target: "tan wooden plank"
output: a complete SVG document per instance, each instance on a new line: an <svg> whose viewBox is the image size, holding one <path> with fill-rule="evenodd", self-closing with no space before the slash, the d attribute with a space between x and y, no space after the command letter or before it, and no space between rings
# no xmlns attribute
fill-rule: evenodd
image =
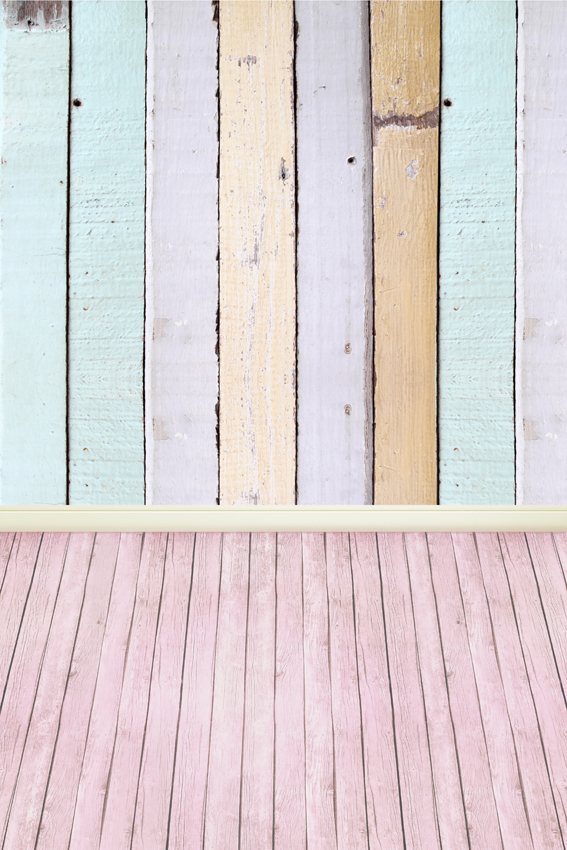
<svg viewBox="0 0 567 850"><path fill-rule="evenodd" d="M293 504L295 500L295 200L293 90L294 24L292 0L259 0L255 2L221 0L220 13L220 271L220 504Z"/></svg>
<svg viewBox="0 0 567 850"><path fill-rule="evenodd" d="M358 681L358 664L356 651L349 535L345 533L326 533L327 592L329 624L329 653L333 717L337 850L367 850L368 844L362 737L362 721Z"/></svg>
<svg viewBox="0 0 567 850"><path fill-rule="evenodd" d="M457 564L460 590L479 700L497 810L504 847L530 850L533 845L525 799L522 789L522 772L518 760L511 719L508 713L494 633L474 537L472 534L459 533L451 535Z"/></svg>
<svg viewBox="0 0 567 850"><path fill-rule="evenodd" d="M375 315L375 504L437 504L436 400L437 209L438 205L438 124L440 57L440 3L435 0L388 2L371 2L372 99L373 117Z"/></svg>
<svg viewBox="0 0 567 850"><path fill-rule="evenodd" d="M111 766L125 666L129 648L131 627L133 621L137 582L139 573L143 535L138 533L121 534L112 592L103 641L95 691L89 719L87 738L84 751L68 850L99 850L107 788Z"/></svg>
<svg viewBox="0 0 567 850"><path fill-rule="evenodd" d="M179 717L183 667L195 534L191 533L170 533L165 560L165 574L152 670L149 705L144 740L144 747L138 787L131 850L165 850L168 842L170 802ZM146 640L151 643L152 635L148 633Z"/></svg>
<svg viewBox="0 0 567 850"><path fill-rule="evenodd" d="M432 766L438 827L442 846L450 847L454 850L470 850L464 806L464 799L457 754L453 722L449 701L448 689L428 553L426 536L422 533L404 534L409 575L422 685Z"/></svg>
<svg viewBox="0 0 567 850"><path fill-rule="evenodd" d="M6 850L19 850L36 846L42 814L44 800L58 734L67 681L71 671L72 658L83 605L95 536L91 533L73 533L70 537L63 573L43 658L40 676L22 758L12 799L8 824L2 847Z"/></svg>
<svg viewBox="0 0 567 850"><path fill-rule="evenodd" d="M221 584L215 658L214 692L211 724L204 832L202 844L203 850L237 850L239 844L241 776L243 737L244 691L246 663L246 633L248 602L250 535L246 533L228 533L223 535Z"/></svg>
<svg viewBox="0 0 567 850"><path fill-rule="evenodd" d="M277 533L276 616L275 739L274 804L274 850L295 850L306 846L305 762L304 678L303 655L302 568L301 551L301 535L297 533Z"/></svg>
<svg viewBox="0 0 567 850"><path fill-rule="evenodd" d="M382 594L376 537L375 533L358 533L351 535L351 561L353 578L359 685L362 717L369 842L369 850L402 850L403 836L390 684L384 625Z"/></svg>
<svg viewBox="0 0 567 850"><path fill-rule="evenodd" d="M404 843L407 850L416 850L423 847L440 850L440 842L436 817L432 769L428 743L424 703L420 680L418 653L403 535L391 533L379 533L377 537L383 591L385 626L389 663L399 772L401 808L404 828Z"/></svg>
<svg viewBox="0 0 567 850"><path fill-rule="evenodd" d="M303 533L302 538L304 631L305 742L306 822L307 846L336 850L337 845L334 782L334 764L331 691L329 653L329 629L326 593L326 571L324 533Z"/></svg>
<svg viewBox="0 0 567 850"><path fill-rule="evenodd" d="M529 678L531 694L537 716L537 725L544 751L558 818L562 835L567 837L567 708L550 636L549 625L544 613L525 534L516 532L498 535L513 604L508 613L511 622L514 615L521 643L521 651ZM566 626L563 620L563 632Z"/></svg>
<svg viewBox="0 0 567 850"><path fill-rule="evenodd" d="M98 533L96 537L72 662L61 711L57 741L50 773L37 843L37 850L57 850L68 847L90 716L113 583L120 540L120 533Z"/></svg>
<svg viewBox="0 0 567 850"><path fill-rule="evenodd" d="M222 535L218 533L201 533L196 536L193 576L187 631L187 643L183 674L183 686L172 793L168 850L183 850L183 848L202 847L203 837L212 705L219 591L221 568L221 551Z"/></svg>
<svg viewBox="0 0 567 850"><path fill-rule="evenodd" d="M470 850L484 850L489 847L502 850L502 839L492 784L489 757L481 713L458 578L453 548L450 534L427 534L435 602L438 616L451 713L459 761L459 765L470 845Z"/></svg>
<svg viewBox="0 0 567 850"><path fill-rule="evenodd" d="M276 548L276 533L257 533L251 535L248 623L242 775L240 843L241 850L272 850L273 820L275 654Z"/></svg>
<svg viewBox="0 0 567 850"><path fill-rule="evenodd" d="M508 714L512 728L521 782L522 794L525 802L531 834L535 850L558 850L564 846L553 797L548 768L542 746L540 729L519 637L518 628L497 534L482 533L475 535L490 614L492 635L505 694Z"/></svg>

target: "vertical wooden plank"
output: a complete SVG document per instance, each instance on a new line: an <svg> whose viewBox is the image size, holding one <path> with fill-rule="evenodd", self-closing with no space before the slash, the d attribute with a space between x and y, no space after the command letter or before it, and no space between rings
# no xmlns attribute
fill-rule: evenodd
<svg viewBox="0 0 567 850"><path fill-rule="evenodd" d="M292 0L231 0L220 5L220 298L220 504L295 504L295 189L293 91L294 24Z"/></svg>
<svg viewBox="0 0 567 850"><path fill-rule="evenodd" d="M66 326L67 152L69 93L69 2L4 0L0 11L1 97L0 127L1 141L0 200L3 209L0 231L0 288L1 306L0 343L0 383L2 399L0 422L0 501L5 504L65 504L67 499L66 414Z"/></svg>
<svg viewBox="0 0 567 850"><path fill-rule="evenodd" d="M349 537L347 533L326 534L327 591L329 626L329 657L332 701L335 780L337 850L365 850L368 846L368 829L366 807L366 792L364 778L361 707L358 686L358 661L356 651L351 567Z"/></svg>
<svg viewBox="0 0 567 850"><path fill-rule="evenodd" d="M443 5L442 129L441 134L439 296L439 499L441 504L511 504L515 503L514 395L515 137L516 3L482 0L472 3L447 0Z"/></svg>
<svg viewBox="0 0 567 850"><path fill-rule="evenodd" d="M248 612L244 726L243 741L240 846L243 850L273 850L274 775L274 715L275 679L276 533L256 533L251 535L249 607Z"/></svg>
<svg viewBox="0 0 567 850"><path fill-rule="evenodd" d="M214 694L210 730L210 740L204 832L202 843L203 850L215 850L219 847L234 850L239 847L242 751L243 743L244 688L246 669L246 637L248 606L250 535L243 533L223 534L222 569L215 660Z"/></svg>
<svg viewBox="0 0 567 850"><path fill-rule="evenodd" d="M101 656L83 755L72 826L69 850L99 850L104 806L112 759L113 746L117 731L117 720L131 625L133 620L135 598L143 538L142 534L131 533L121 535L116 566L116 570L101 652Z"/></svg>
<svg viewBox="0 0 567 850"><path fill-rule="evenodd" d="M73 817L97 675L99 668L101 650L108 614L110 597L115 573L120 536L116 533L103 533L96 536L87 583L84 602L69 676L62 705L56 745L47 786L39 833L37 839L37 850L57 850L60 846L68 847L72 829Z"/></svg>
<svg viewBox="0 0 567 850"><path fill-rule="evenodd" d="M519 504L563 504L567 502L567 420L564 407L565 384L567 379L567 296L565 290L564 234L567 221L563 201L567 190L567 166L564 153L567 130L567 70L564 57L567 50L567 8L565 4L543 0L537 3L521 1L518 5L518 127L521 140L522 169L518 169L518 283L517 367L519 375L517 395L519 405L517 417Z"/></svg>
<svg viewBox="0 0 567 850"><path fill-rule="evenodd" d="M329 656L329 630L326 579L325 546L323 533L302 533L303 589L303 611L304 625L303 636L305 708L304 714L305 732L305 782L306 834L307 847L324 847L333 850L337 849L336 822L336 796L335 791L331 688Z"/></svg>
<svg viewBox="0 0 567 850"><path fill-rule="evenodd" d="M205 808L213 694L215 650L216 646L219 591L221 568L222 534L209 532L196 535L192 586L187 629L187 643L184 663L182 697L177 740L175 766L172 783L172 792L169 827L169 850L181 850L186 847L202 847L205 818Z"/></svg>
<svg viewBox="0 0 567 850"><path fill-rule="evenodd" d="M60 584L69 538L67 534L43 535L35 573L8 678L0 703L0 752L2 756L2 769L0 773L0 839L4 841L13 794L17 779L29 724L40 678L46 642L48 638Z"/></svg>
<svg viewBox="0 0 567 850"><path fill-rule="evenodd" d="M71 671L72 657L83 606L86 581L91 563L94 534L71 534L58 596L42 660L41 671L26 738L25 746L12 796L8 825L2 846L7 850L18 850L23 847L35 847L39 832L44 800L54 753L67 681Z"/></svg>
<svg viewBox="0 0 567 850"><path fill-rule="evenodd" d="M458 755L470 850L483 850L488 847L503 850L503 834L508 837L504 816L500 825L494 794L487 743L479 702L479 698L467 633L467 628L450 534L427 534L432 581L439 624L450 706ZM504 772L503 765L495 764L495 780ZM509 842L506 846L521 846Z"/></svg>
<svg viewBox="0 0 567 850"><path fill-rule="evenodd" d="M143 751L143 744L146 737L150 690L155 657L156 638L162 604L165 573L165 562L168 534L151 533L144 536L134 613L130 630L116 728L109 773L106 778L104 804L100 828L100 850L129 850L132 846L134 819Z"/></svg>
<svg viewBox="0 0 567 850"><path fill-rule="evenodd" d="M179 0L150 0L148 7L148 139L146 261L146 478L146 503L151 504L216 504L218 489L217 416L218 386L217 325L218 293L218 178L217 23L213 17L214 5L206 2L183 2Z"/></svg>
<svg viewBox="0 0 567 850"><path fill-rule="evenodd" d="M364 759L369 841L369 850L402 850L403 840L396 749L384 624L382 591L375 533L358 533L351 535L351 561L353 577L358 668L362 723L364 734Z"/></svg>
<svg viewBox="0 0 567 850"><path fill-rule="evenodd" d="M297 353L297 500L299 504L372 504L373 465L372 436L373 402L372 328L373 324L372 237L372 155L368 4L364 2L314 2L299 0L294 4L297 26L296 67L298 207L297 238L297 302L298 324Z"/></svg>
<svg viewBox="0 0 567 850"><path fill-rule="evenodd" d="M114 0L93 0L73 5L70 150L69 266L68 397L69 425L69 500L71 504L144 504L144 434L143 407L144 305L145 73L146 30L145 3Z"/></svg>
<svg viewBox="0 0 567 850"><path fill-rule="evenodd" d="M436 815L431 760L428 743L425 713L421 683L409 577L402 534L386 533L377 535L381 578L383 587L384 615L397 748L401 806L405 846L410 850L424 847L441 849Z"/></svg>
<svg viewBox="0 0 567 850"><path fill-rule="evenodd" d="M306 827L305 696L303 647L302 564L301 537L300 533L277 533L276 616L275 739L274 802L273 826L274 834L273 850L293 850L306 847Z"/></svg>
<svg viewBox="0 0 567 850"><path fill-rule="evenodd" d="M465 804L451 710L442 648L426 538L424 533L407 533L405 537L406 551L420 667L420 677L427 720L427 731L430 749L435 796L435 802L441 845L462 850L470 850L465 811Z"/></svg>
<svg viewBox="0 0 567 850"><path fill-rule="evenodd" d="M512 719L508 713L497 647L475 540L472 534L457 533L451 536L456 560L460 592L473 665L485 739L492 777L492 782L504 848L512 847L524 850L533 850L534 845L522 782L522 773L518 760Z"/></svg>
<svg viewBox="0 0 567 850"><path fill-rule="evenodd" d="M402 2L371 2L373 145L375 320L375 438L374 501L378 504L437 504L435 347L436 343L438 150L438 121L440 54L440 3L433 0Z"/></svg>
<svg viewBox="0 0 567 850"><path fill-rule="evenodd" d="M132 843L127 850L165 850L168 843L170 804L178 727L183 665L187 635L188 608L191 584L195 534L191 533L170 534L165 560L165 574L152 670L149 704L143 743L143 750L137 794ZM145 639L151 644L149 633Z"/></svg>

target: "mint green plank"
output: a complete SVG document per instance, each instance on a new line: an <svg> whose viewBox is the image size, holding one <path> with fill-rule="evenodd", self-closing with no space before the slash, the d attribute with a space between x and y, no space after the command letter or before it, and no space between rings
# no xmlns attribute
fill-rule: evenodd
<svg viewBox="0 0 567 850"><path fill-rule="evenodd" d="M514 408L515 166L516 3L511 0L444 0L442 16L442 114L440 138L440 212L438 397L439 401L439 498L441 504L514 504L515 498Z"/></svg>
<svg viewBox="0 0 567 850"><path fill-rule="evenodd" d="M26 3L22 2L2 3L0 30L1 81L0 256L0 502L4 504L64 504L66 500L66 293L67 145L69 54L69 26L68 3Z"/></svg>
<svg viewBox="0 0 567 850"><path fill-rule="evenodd" d="M145 83L146 11L144 0L82 0L72 5L72 52L70 164L69 405L69 500L71 504L144 504L143 350L144 346Z"/></svg>

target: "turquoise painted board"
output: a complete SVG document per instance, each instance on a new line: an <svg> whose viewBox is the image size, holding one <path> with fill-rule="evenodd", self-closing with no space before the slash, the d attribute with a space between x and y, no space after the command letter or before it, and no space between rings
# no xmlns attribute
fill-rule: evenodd
<svg viewBox="0 0 567 850"><path fill-rule="evenodd" d="M1 76L1 144L0 199L2 214L0 232L1 348L0 463L0 502L4 504L65 504L66 498L66 278L67 154L69 54L69 26L68 3L2 3L0 31Z"/></svg>
<svg viewBox="0 0 567 850"><path fill-rule="evenodd" d="M141 0L82 0L72 6L72 49L70 158L69 269L69 500L71 504L142 504L144 500L144 422L143 399L144 317L145 104L146 3Z"/></svg>
<svg viewBox="0 0 567 850"><path fill-rule="evenodd" d="M516 3L511 0L445 0L442 15L442 109L440 143L440 223L438 393L439 415L439 499L441 504L513 504L515 500L514 391L515 192Z"/></svg>

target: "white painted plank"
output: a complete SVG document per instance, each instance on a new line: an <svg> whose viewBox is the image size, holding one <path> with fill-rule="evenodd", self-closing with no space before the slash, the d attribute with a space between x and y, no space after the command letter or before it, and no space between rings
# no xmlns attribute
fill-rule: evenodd
<svg viewBox="0 0 567 850"><path fill-rule="evenodd" d="M1 147L0 196L2 219L0 230L0 289L1 293L0 340L0 502L7 504L65 504L67 497L66 444L66 317L67 135L69 83L69 3L15 1L2 4L0 28L0 119Z"/></svg>
<svg viewBox="0 0 567 850"><path fill-rule="evenodd" d="M299 0L295 4L296 33L298 220L297 256L298 364L298 439L297 500L299 504L372 504L372 390L372 156L368 3Z"/></svg>
<svg viewBox="0 0 567 850"><path fill-rule="evenodd" d="M517 352L519 369L517 424L518 452L518 479L523 483L517 497L520 504L562 504L567 502L567 406L565 402L567 375L567 271L565 249L567 174L566 140L567 132L567 3L543 1L519 3L518 95L519 147L523 162L518 174L518 303Z"/></svg>
<svg viewBox="0 0 567 850"><path fill-rule="evenodd" d="M217 49L218 26L213 17L215 7L209 2L185 2L181 0L150 0L148 7L148 70L146 286L146 472L147 478L146 503L151 504L216 504L218 489L217 414L218 388L217 322L218 296L218 190L217 167L218 152Z"/></svg>
<svg viewBox="0 0 567 850"><path fill-rule="evenodd" d="M69 500L71 504L144 504L144 433L143 410L144 298L145 103L146 7L142 1L91 0L74 4L72 15L72 54L70 152L68 355Z"/></svg>

